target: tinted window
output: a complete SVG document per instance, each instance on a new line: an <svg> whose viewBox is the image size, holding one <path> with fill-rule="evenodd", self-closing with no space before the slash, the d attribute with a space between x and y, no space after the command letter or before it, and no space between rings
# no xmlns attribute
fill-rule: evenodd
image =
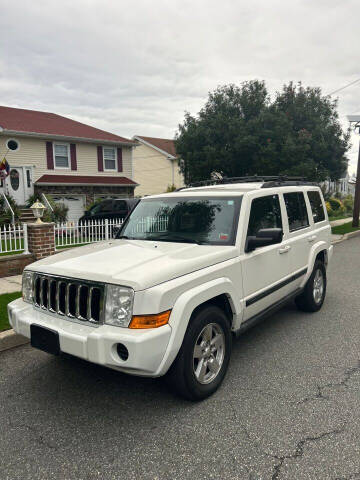
<svg viewBox="0 0 360 480"><path fill-rule="evenodd" d="M126 201L120 200L114 202L114 210L115 212L122 211L127 211L127 205Z"/></svg>
<svg viewBox="0 0 360 480"><path fill-rule="evenodd" d="M282 228L281 210L278 195L272 195L270 196L260 197L253 200L251 206L251 207L247 236L255 236L259 229L268 228Z"/></svg>
<svg viewBox="0 0 360 480"><path fill-rule="evenodd" d="M311 207L313 216L313 219L315 223L325 220L325 217L323 205L321 200L320 193L317 191L310 191L308 192L308 196L310 203Z"/></svg>
<svg viewBox="0 0 360 480"><path fill-rule="evenodd" d="M105 200L107 201L103 201L96 205L91 209L91 213L93 214L97 213L96 214L107 212L111 212L113 208L113 204L112 200Z"/></svg>
<svg viewBox="0 0 360 480"><path fill-rule="evenodd" d="M305 200L303 192L295 192L293 193L288 193L284 194L284 198L288 217L289 224L289 228L290 232L303 228L308 227L309 223Z"/></svg>

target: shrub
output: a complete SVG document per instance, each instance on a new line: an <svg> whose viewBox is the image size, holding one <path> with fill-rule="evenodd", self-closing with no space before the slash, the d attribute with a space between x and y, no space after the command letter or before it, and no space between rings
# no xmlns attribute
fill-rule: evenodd
<svg viewBox="0 0 360 480"><path fill-rule="evenodd" d="M347 213L351 214L353 210L354 203L354 199L353 199L352 195L348 195L344 198L343 203L343 205L345 209L346 213Z"/></svg>
<svg viewBox="0 0 360 480"><path fill-rule="evenodd" d="M3 196L0 196L0 225L8 224L12 222L12 217L11 212L8 208ZM14 213L14 217L15 221L19 221L21 213L19 208L16 202L11 196L7 195L6 196L6 197Z"/></svg>
<svg viewBox="0 0 360 480"><path fill-rule="evenodd" d="M331 216L333 216L333 211L329 202L330 201L326 201L326 207L329 218Z"/></svg>
<svg viewBox="0 0 360 480"><path fill-rule="evenodd" d="M62 203L58 203L54 201L53 197L50 195L45 195L48 201L53 209L53 213L48 209L45 210L43 218L43 222L49 222L62 223L67 221L68 207ZM37 201L39 201L44 204L41 199L41 195L37 194L33 194L27 199L26 206L30 209L31 205Z"/></svg>
<svg viewBox="0 0 360 480"><path fill-rule="evenodd" d="M330 197L328 201L331 207L331 208L336 214L341 212L340 211L342 206L342 204L340 200L333 197Z"/></svg>

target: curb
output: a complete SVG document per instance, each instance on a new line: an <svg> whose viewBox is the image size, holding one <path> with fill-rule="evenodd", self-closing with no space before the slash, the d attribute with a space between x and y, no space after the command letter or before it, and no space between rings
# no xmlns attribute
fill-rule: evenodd
<svg viewBox="0 0 360 480"><path fill-rule="evenodd" d="M12 329L11 329L1 332L0 333L0 352L28 343L29 343L29 339L28 338L18 334Z"/></svg>
<svg viewBox="0 0 360 480"><path fill-rule="evenodd" d="M334 244L332 245L337 244L349 239L350 238L360 236L360 230L352 232L343 235L341 239L335 240L330 243Z"/></svg>

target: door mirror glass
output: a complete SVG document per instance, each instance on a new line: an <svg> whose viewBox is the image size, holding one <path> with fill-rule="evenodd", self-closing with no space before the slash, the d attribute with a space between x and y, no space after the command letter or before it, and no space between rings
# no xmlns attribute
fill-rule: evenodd
<svg viewBox="0 0 360 480"><path fill-rule="evenodd" d="M247 236L245 251L250 252L258 248L269 245L281 243L283 236L283 230L280 228L266 228L258 230L255 236Z"/></svg>

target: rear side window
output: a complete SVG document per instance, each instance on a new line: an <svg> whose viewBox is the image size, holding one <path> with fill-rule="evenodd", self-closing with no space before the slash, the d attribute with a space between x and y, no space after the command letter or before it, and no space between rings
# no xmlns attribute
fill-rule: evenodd
<svg viewBox="0 0 360 480"><path fill-rule="evenodd" d="M324 210L320 194L318 191L308 191L308 196L312 211L312 212L314 223L320 222L326 219L325 218Z"/></svg>
<svg viewBox="0 0 360 480"><path fill-rule="evenodd" d="M288 219L290 232L292 232L309 226L309 223L306 205L304 195L302 192L295 192L293 193L285 193L284 196Z"/></svg>
<svg viewBox="0 0 360 480"><path fill-rule="evenodd" d="M122 200L118 200L114 202L114 211L118 212L119 211L127 211L127 205L126 201Z"/></svg>
<svg viewBox="0 0 360 480"><path fill-rule="evenodd" d="M253 199L251 206L251 208L247 236L255 236L260 229L267 228L282 228L282 224L280 204L278 195L271 195Z"/></svg>

